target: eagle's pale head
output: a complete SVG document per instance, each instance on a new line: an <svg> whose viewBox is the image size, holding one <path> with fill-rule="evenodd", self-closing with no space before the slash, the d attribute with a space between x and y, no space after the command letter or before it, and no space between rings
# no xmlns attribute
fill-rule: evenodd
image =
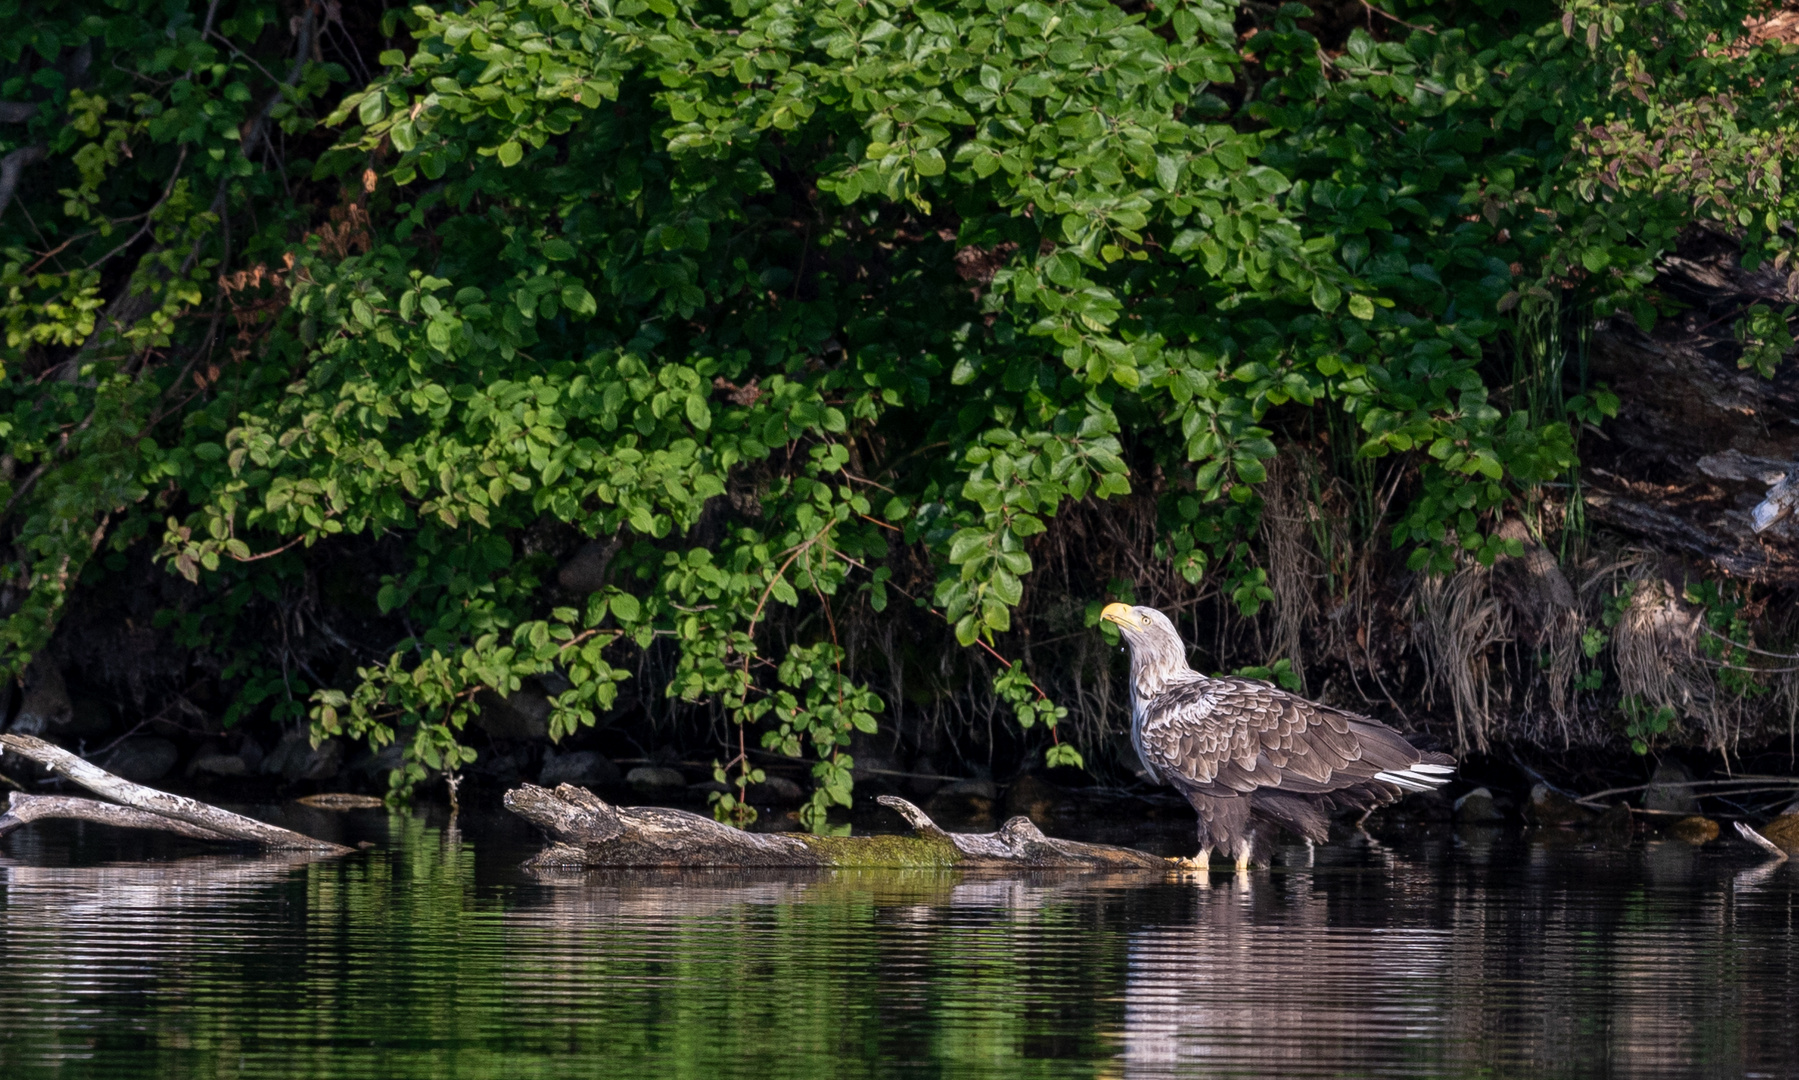
<svg viewBox="0 0 1799 1080"><path fill-rule="evenodd" d="M1141 693L1154 693L1163 681L1173 676L1190 670L1186 661L1186 646L1169 618L1154 608L1113 603L1102 609L1101 618L1117 626L1131 649L1133 685Z"/></svg>
<svg viewBox="0 0 1799 1080"><path fill-rule="evenodd" d="M1177 631L1169 618L1157 609L1141 606L1132 606L1120 603L1110 603L1102 609L1101 618L1118 626L1126 638L1134 647L1140 644L1148 644L1153 641L1172 643L1177 650L1184 652L1184 647Z"/></svg>

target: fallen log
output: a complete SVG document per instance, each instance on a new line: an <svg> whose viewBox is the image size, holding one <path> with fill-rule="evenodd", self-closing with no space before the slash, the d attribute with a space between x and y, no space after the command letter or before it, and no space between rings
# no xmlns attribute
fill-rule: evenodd
<svg viewBox="0 0 1799 1080"><path fill-rule="evenodd" d="M189 798L135 784L94 765L53 744L29 735L0 734L0 752L12 752L42 765L58 775L119 805L115 806L86 799L37 796L15 794L8 812L0 817L0 837L29 821L52 817L67 817L135 828L156 828L196 838L218 841L247 841L272 849L344 854L354 850L236 814Z"/></svg>
<svg viewBox="0 0 1799 1080"><path fill-rule="evenodd" d="M583 788L562 784L553 791L528 784L505 793L505 806L549 834L553 842L524 865L534 868L861 868L1060 869L1169 871L1168 859L1127 848L1047 838L1027 817L1014 817L993 834L947 833L912 803L888 795L876 800L898 812L914 828L914 835L837 837L790 833L751 833L687 811L655 807L614 807Z"/></svg>

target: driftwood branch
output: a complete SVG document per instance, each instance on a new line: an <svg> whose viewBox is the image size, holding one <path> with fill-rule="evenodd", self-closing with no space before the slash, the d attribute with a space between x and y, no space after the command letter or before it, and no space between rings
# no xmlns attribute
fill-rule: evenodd
<svg viewBox="0 0 1799 1080"><path fill-rule="evenodd" d="M900 813L914 829L914 835L834 837L789 833L753 834L686 811L653 807L615 807L582 788L564 784L553 790L526 784L505 794L506 807L547 832L554 842L526 864L533 867L819 868L824 867L1068 869L1168 871L1167 859L1131 849L1047 838L1026 817L1014 817L993 834L946 833L913 804L887 795L877 800Z"/></svg>
<svg viewBox="0 0 1799 1080"><path fill-rule="evenodd" d="M44 740L24 735L0 734L0 748L36 762L60 776L107 799L148 816L199 828L203 839L249 841L271 849L313 851L344 855L351 849L214 807L196 800L138 785L108 772ZM37 817L71 816L87 820L100 820L94 808L105 806L90 800L66 799L59 804L65 809L73 805L76 813L54 814L55 804L41 804L29 810ZM133 817L127 827L148 827L141 818ZM16 808L0 819L21 818ZM115 817L106 823L127 824L125 819ZM168 831L182 831L162 825Z"/></svg>
<svg viewBox="0 0 1799 1080"><path fill-rule="evenodd" d="M11 794L8 811L0 817L0 838L33 821L57 818L82 820L120 827L164 831L191 838L213 841L232 841L234 837L182 821L131 808L78 797L37 795L15 792Z"/></svg>

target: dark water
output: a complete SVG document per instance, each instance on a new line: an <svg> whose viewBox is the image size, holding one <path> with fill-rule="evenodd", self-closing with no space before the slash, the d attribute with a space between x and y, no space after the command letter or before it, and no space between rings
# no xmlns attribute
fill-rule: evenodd
<svg viewBox="0 0 1799 1080"><path fill-rule="evenodd" d="M609 874L533 877L515 868L532 841L505 821L475 822L455 837L419 817L371 813L305 826L383 845L345 860L306 863L201 855L189 846L77 825L34 826L0 842L0 1076L247 1077L1364 1076L1799 1076L1799 869L1763 865L1747 847L1660 842L1607 852L1510 832L1396 836L1323 848L1310 868L1291 850L1276 871L1203 881L1055 876L997 879L931 874Z"/></svg>

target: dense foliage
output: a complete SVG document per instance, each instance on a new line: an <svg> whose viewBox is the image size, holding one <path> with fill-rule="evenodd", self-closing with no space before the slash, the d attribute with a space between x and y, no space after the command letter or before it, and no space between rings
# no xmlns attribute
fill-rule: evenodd
<svg viewBox="0 0 1799 1080"><path fill-rule="evenodd" d="M145 545L203 592L163 618L185 644L217 654L235 717L258 711L407 750L395 789L474 757L462 733L480 694L555 679L551 735L573 733L613 705L631 653L665 638L679 655L667 694L718 703L752 742L816 759L811 821L850 799L850 733L876 729L883 701L845 669L836 613L895 602L892 559L912 550L935 566L934 593L910 599L941 613L961 643L1004 653L1047 521L1073 503L1148 489L1161 499L1159 556L1252 612L1272 594L1251 545L1276 432L1309 433L1348 463L1413 454L1415 477L1385 527L1416 569L1499 555L1496 511L1533 504L1576 464L1576 432L1616 408L1603 387L1502 388L1489 362L1545 304L1656 319L1655 262L1696 221L1733 231L1751 262L1790 255L1793 49L1744 37L1745 3L1421 4L1340 12L1198 0L794 3L787 0L499 0L353 13L332 2L125 0L13 3L0 33L0 248L4 248L5 615L2 664L15 675L45 643L75 583L103 584ZM366 557L358 537L386 545L362 571L391 637L332 672L296 671L239 617L333 560ZM1044 724L1052 763L1080 761L1052 732L1060 712L1012 665L994 683L1025 725ZM558 587L545 533L595 540L603 581ZM1788 341L1781 313L1759 309L1744 323L1745 361L1770 370ZM777 645L766 629L778 609L821 614ZM743 752L719 776L757 778Z"/></svg>

